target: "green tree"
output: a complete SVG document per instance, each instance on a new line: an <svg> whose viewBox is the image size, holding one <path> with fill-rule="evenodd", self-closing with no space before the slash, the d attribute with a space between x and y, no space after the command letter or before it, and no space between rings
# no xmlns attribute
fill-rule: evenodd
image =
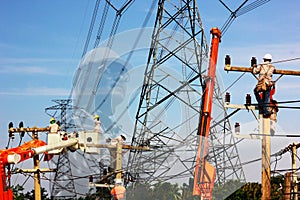
<svg viewBox="0 0 300 200"><path fill-rule="evenodd" d="M152 200L152 190L149 184L148 183L144 184L138 183L137 184L127 187L126 195L126 199L129 200L141 200L139 199L146 200Z"/></svg>
<svg viewBox="0 0 300 200"><path fill-rule="evenodd" d="M16 200L22 200L26 199L33 200L35 199L34 190L30 190L32 191L26 193L25 195L24 192L24 187L18 184L17 185L12 187L13 195L13 199ZM51 200L48 198L48 194L46 189L45 188L41 188L41 199L46 200Z"/></svg>
<svg viewBox="0 0 300 200"><path fill-rule="evenodd" d="M182 194L182 200L197 200L200 198L198 197L193 195L193 183L194 179L192 178L189 179L189 184L184 183L181 188Z"/></svg>
<svg viewBox="0 0 300 200"><path fill-rule="evenodd" d="M168 200L172 199L173 200L177 200L182 199L180 192L180 189L177 183L176 184L172 184L168 182L159 182L155 184L152 192L153 194L153 199L160 200Z"/></svg>
<svg viewBox="0 0 300 200"><path fill-rule="evenodd" d="M261 184L257 183L246 183L246 184L242 186L239 190L236 191L227 198L225 199L228 200L253 200L257 200L261 199L262 194L261 189ZM271 199L274 200L278 200L283 199L283 190L284 180L282 176L280 174L279 176L271 177Z"/></svg>
<svg viewBox="0 0 300 200"><path fill-rule="evenodd" d="M16 200L23 200L25 196L24 195L23 190L24 192L24 187L18 184L17 185L12 187L13 195L13 199Z"/></svg>

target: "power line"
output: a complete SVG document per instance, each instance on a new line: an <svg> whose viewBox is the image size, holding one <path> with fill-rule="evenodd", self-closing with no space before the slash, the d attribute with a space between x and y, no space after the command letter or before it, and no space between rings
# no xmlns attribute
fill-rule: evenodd
<svg viewBox="0 0 300 200"><path fill-rule="evenodd" d="M236 10L232 11L229 7L229 6L225 4L222 0L219 0L219 1L226 9L230 11L231 14L230 15L225 22L221 29L222 35L223 36L235 19L240 16L255 9L260 6L270 1L271 0L257 0L247 5L245 4L249 1L247 0L245 0Z"/></svg>
<svg viewBox="0 0 300 200"><path fill-rule="evenodd" d="M89 30L88 33L84 47L82 55L82 58L86 53L89 45L89 41L90 41L94 26L96 18L98 11L99 6L100 4L100 0L96 0L92 17L90 24Z"/></svg>

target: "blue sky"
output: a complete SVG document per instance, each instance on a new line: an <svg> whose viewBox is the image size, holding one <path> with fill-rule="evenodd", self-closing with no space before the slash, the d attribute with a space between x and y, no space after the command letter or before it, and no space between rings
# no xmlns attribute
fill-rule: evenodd
<svg viewBox="0 0 300 200"><path fill-rule="evenodd" d="M40 1L34 0L22 1L13 0L9 1L1 1L0 12L0 22L1 26L0 37L0 128L2 135L0 142L2 149L6 144L7 125L12 120L16 126L22 119L26 126L47 126L49 118L44 112L45 108L53 105L52 99L67 98L72 87L72 79L80 60L94 5L94 1L79 0L75 1L69 0ZM300 2L293 0L272 0L266 4L236 19L222 38L219 55L218 66L218 72L221 76L225 88L231 84L240 74L232 72L228 74L223 71L224 58L227 53L231 55L233 65L248 66L252 56L256 56L259 62L265 53L271 53L275 61L292 58L300 57L299 10ZM198 5L208 42L210 39L209 31L213 26L221 27L230 13L216 0L199 0ZM131 12L126 12L120 24L120 31L139 27L150 6L147 1L136 1ZM275 96L279 101L300 99L300 77L289 77L285 76L278 83L278 90ZM244 103L244 96L248 93L252 93L256 80L249 74L243 77L230 91L234 103ZM297 126L299 111L287 110L280 110L278 122L286 132L295 132L299 131ZM275 64L277 68L286 69L300 70L300 61ZM291 141L279 142L274 140L274 152L288 145ZM258 148L257 153L250 155L246 153L242 158L245 161L259 157L260 150ZM229 1L225 1L229 6L233 11L242 1ZM251 141L247 144L254 144L259 148L259 141ZM246 123L252 120L243 115L243 122ZM154 14L149 22L148 27L153 24ZM241 118L241 114L235 118ZM104 33L104 37L109 33Z"/></svg>

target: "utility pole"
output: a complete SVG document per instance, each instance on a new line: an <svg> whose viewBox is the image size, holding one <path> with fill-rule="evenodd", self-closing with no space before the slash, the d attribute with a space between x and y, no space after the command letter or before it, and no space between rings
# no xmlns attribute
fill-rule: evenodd
<svg viewBox="0 0 300 200"><path fill-rule="evenodd" d="M270 168L270 150L271 146L270 135L270 118L263 118L261 113L259 119L262 120L263 120L263 126L262 131L263 129L262 144L262 192L262 200L269 200L271 196L271 184L270 177L271 179Z"/></svg>
<svg viewBox="0 0 300 200"><path fill-rule="evenodd" d="M300 143L296 143L294 142L278 152L276 155L280 156L288 152L291 152L292 168L292 172L289 172L285 174L285 180L284 195L284 199L287 200L293 199L294 200L298 200L298 189L297 170L296 162L297 154L297 150L300 146Z"/></svg>
<svg viewBox="0 0 300 200"><path fill-rule="evenodd" d="M33 159L34 169L26 169L16 170L17 173L34 173L34 192L35 200L41 200L41 192L40 173L43 172L53 172L53 170L49 169L40 169L40 164L39 155L37 154L33 156ZM32 132L32 139L34 140L38 140L38 132L50 131L48 127L44 128L33 127L31 128L25 128L21 127L23 128L10 128L9 132Z"/></svg>
<svg viewBox="0 0 300 200"><path fill-rule="evenodd" d="M288 171L285 175L284 191L284 200L291 200L291 173L289 172Z"/></svg>
<svg viewBox="0 0 300 200"><path fill-rule="evenodd" d="M34 173L34 190L35 198L36 200L40 200L41 198L41 193L40 176L40 172L38 171L40 167L39 156L40 155L35 155L33 158L34 165L34 169L36 170Z"/></svg>
<svg viewBox="0 0 300 200"><path fill-rule="evenodd" d="M262 125L262 131L263 135L262 140L262 178L261 182L262 186L262 200L269 200L271 197L271 193L270 172L270 145L271 147L270 138L270 118L263 118L261 113L259 120L262 120L262 123L259 124ZM231 66L230 63L230 57L228 54L225 59L225 66L224 71L228 71L249 72L252 73L253 67L243 67ZM300 71L284 70L275 69L273 73L274 74L282 74L279 78L284 75L295 75L299 76L300 75ZM260 127L261 130L261 126Z"/></svg>
<svg viewBox="0 0 300 200"><path fill-rule="evenodd" d="M292 150L292 194L293 200L298 200L298 187L297 174L296 163L297 151L297 147L296 143L293 143L291 150Z"/></svg>
<svg viewBox="0 0 300 200"><path fill-rule="evenodd" d="M80 144L79 143L80 147L89 148L89 147L96 148L101 148L116 149L116 164L115 168L116 176L116 180L122 180L122 158L123 160L122 151L124 149L134 150L149 151L150 149L150 147L146 146L133 146L120 143L116 144L118 145L104 144ZM90 183L89 185L91 186L102 187L115 187L113 186L115 185Z"/></svg>

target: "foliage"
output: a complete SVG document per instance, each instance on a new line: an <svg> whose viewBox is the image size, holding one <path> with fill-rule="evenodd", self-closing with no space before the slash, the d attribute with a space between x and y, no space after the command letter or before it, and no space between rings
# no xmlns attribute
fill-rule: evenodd
<svg viewBox="0 0 300 200"><path fill-rule="evenodd" d="M200 198L193 195L193 180L191 177L188 184L184 183L180 186L176 183L174 184L167 182L158 181L155 185L151 185L148 183L143 184L139 183L127 187L126 196L126 200L193 200L197 200ZM215 185L213 192L213 199L223 199L224 194L232 194L225 199L228 200L248 200L246 199L256 200L261 199L261 184L257 183L248 183L244 184L240 182L235 180L231 180L221 185ZM78 198L78 200L111 200L110 189L108 188L99 188L95 191L92 189L83 197ZM283 199L283 189L284 181L282 176L276 176L271 178L271 199L278 200ZM34 190L31 191L24 194L24 189L21 185L17 185L13 187L14 200L34 199ZM43 187L41 191L42 195L42 199L49 200L46 190ZM242 186L234 192L231 190L240 187L238 186Z"/></svg>
<svg viewBox="0 0 300 200"><path fill-rule="evenodd" d="M227 198L225 199L228 200L244 200L246 199L257 200L261 199L262 194L261 189L261 184L257 183L246 183L246 184L242 186L242 187ZM284 180L282 176L274 176L276 177L271 177L271 199L274 200L278 200L283 199L283 190Z"/></svg>
<svg viewBox="0 0 300 200"><path fill-rule="evenodd" d="M13 199L16 200L33 200L35 199L34 190L34 189L29 192L28 192L24 194L24 187L18 184L17 185L12 187L13 195ZM51 200L48 198L48 194L46 189L45 188L41 188L41 199L46 200Z"/></svg>
<svg viewBox="0 0 300 200"><path fill-rule="evenodd" d="M164 182L160 181L155 184L151 186L151 185L147 183L145 184L137 184L133 186L127 188L126 199L129 200L141 200L139 199L148 200L183 200L181 199L188 200L198 200L199 198L192 195L193 187L193 179L189 179L189 184L185 184L185 182L181 187L176 183L177 184L172 184L168 182Z"/></svg>
<svg viewBox="0 0 300 200"><path fill-rule="evenodd" d="M244 183L238 180L230 180L225 183L217 185L216 183L213 189L213 199L224 199L233 194L234 193L236 193L236 199L240 199L237 197L243 196L239 189L244 185Z"/></svg>
<svg viewBox="0 0 300 200"><path fill-rule="evenodd" d="M109 188L98 188L94 194L93 192L93 188L91 188L87 194L83 197L78 198L78 200L111 200L112 197L111 197Z"/></svg>

